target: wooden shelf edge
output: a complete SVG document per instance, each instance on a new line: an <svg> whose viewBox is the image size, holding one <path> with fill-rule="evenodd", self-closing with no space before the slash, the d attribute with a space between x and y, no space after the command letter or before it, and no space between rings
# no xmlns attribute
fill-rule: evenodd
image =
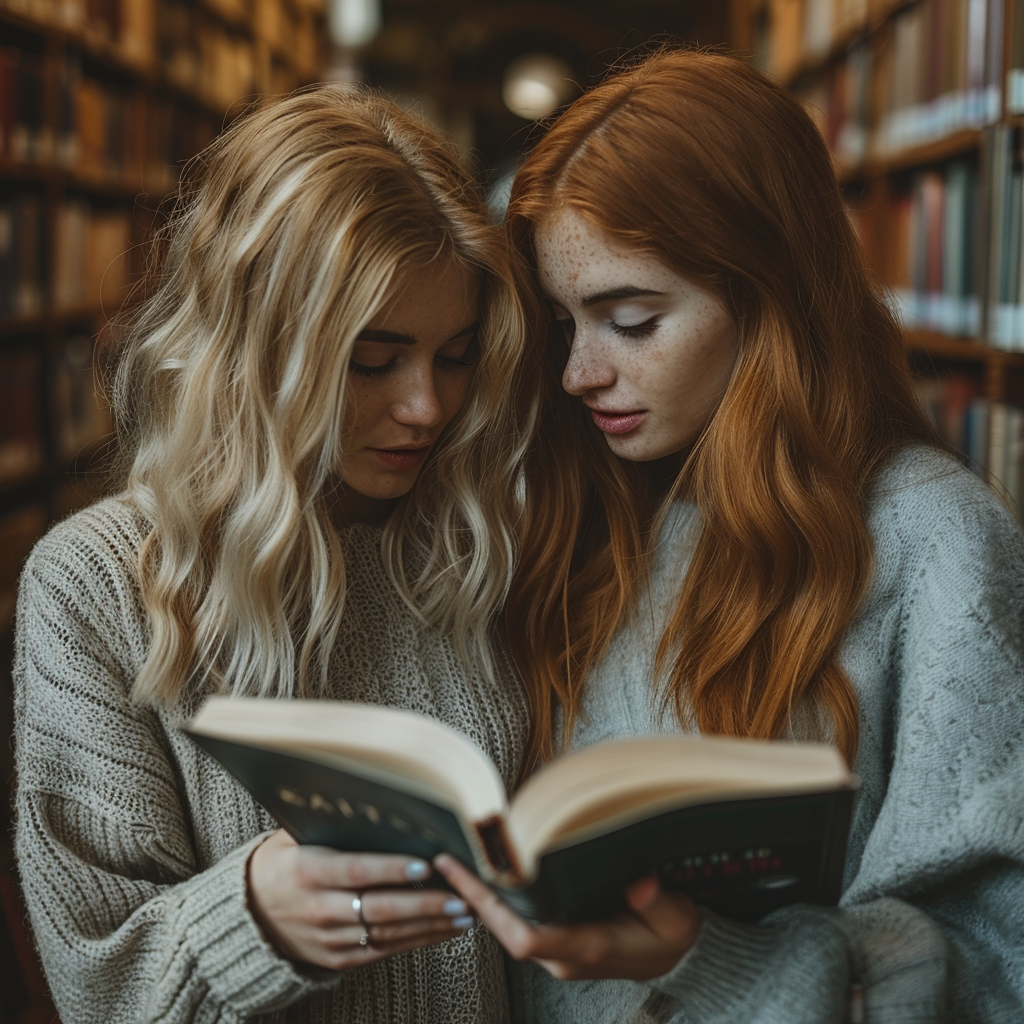
<svg viewBox="0 0 1024 1024"><path fill-rule="evenodd" d="M6 339L41 334L52 330L66 328L70 326L99 323L107 319L101 307L87 306L61 310L47 310L35 315L23 317L10 317L0 318L0 339Z"/></svg>
<svg viewBox="0 0 1024 1024"><path fill-rule="evenodd" d="M978 339L949 336L938 332L916 329L904 331L906 347L910 352L939 358L983 364L998 363L1011 368L1024 371L1024 352L997 349Z"/></svg>
<svg viewBox="0 0 1024 1024"><path fill-rule="evenodd" d="M856 182L944 162L957 157L968 155L979 147L982 136L982 128L969 128L959 130L943 137L882 156L869 156L863 163L849 164L834 160L837 179L841 184Z"/></svg>

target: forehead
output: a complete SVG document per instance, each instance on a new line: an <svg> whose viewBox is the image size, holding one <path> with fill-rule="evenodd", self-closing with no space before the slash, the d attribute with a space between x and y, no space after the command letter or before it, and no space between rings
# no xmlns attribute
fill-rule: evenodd
<svg viewBox="0 0 1024 1024"><path fill-rule="evenodd" d="M649 252L625 247L571 208L561 207L540 222L535 231L535 245L540 283L545 292L553 298L572 302L604 291L629 286L656 291L668 290L679 281L679 276Z"/></svg>
<svg viewBox="0 0 1024 1024"><path fill-rule="evenodd" d="M454 323L454 330L463 328L474 315L479 300L480 280L478 275L453 258L432 261L424 266L414 266L400 271L393 280L381 309L370 326L385 328L409 327L424 319L430 319L436 327Z"/></svg>

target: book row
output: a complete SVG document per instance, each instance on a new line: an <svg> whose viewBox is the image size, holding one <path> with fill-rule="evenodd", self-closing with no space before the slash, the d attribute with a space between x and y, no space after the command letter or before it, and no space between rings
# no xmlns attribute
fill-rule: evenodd
<svg viewBox="0 0 1024 1024"><path fill-rule="evenodd" d="M128 287L132 228L130 211L123 207L96 207L81 199L67 199L57 204L48 218L38 194L25 192L6 198L0 196L0 317L30 317L49 309L57 311L102 307L109 310L120 304Z"/></svg>
<svg viewBox="0 0 1024 1024"><path fill-rule="evenodd" d="M43 354L33 349L0 353L0 487L37 475L46 466L48 450L64 465L112 430L109 411L96 396L93 371L93 342L85 334L66 337L49 356L44 378ZM52 444L46 443L47 432L52 438ZM49 382L44 390L43 379Z"/></svg>
<svg viewBox="0 0 1024 1024"><path fill-rule="evenodd" d="M162 71L172 83L196 93L213 105L224 106L254 91L257 40L263 42L297 75L313 77L320 62L322 0L0 0L0 6L45 26L52 25L81 38L83 47L112 52L116 58L142 70Z"/></svg>
<svg viewBox="0 0 1024 1024"><path fill-rule="evenodd" d="M161 196L173 188L180 164L212 139L216 126L210 118L187 111L165 98L128 88L123 82L104 81L83 72L80 55L66 54L59 64L58 88L59 100L56 124L45 116L45 85L42 57L12 47L0 47L0 158L14 164L54 166L74 172L78 179L129 186Z"/></svg>
<svg viewBox="0 0 1024 1024"><path fill-rule="evenodd" d="M986 137L984 159L992 166L988 235L988 258L993 269L989 276L987 291L988 341L996 347L1009 350L1024 350L1024 136L1021 129L1003 125L997 128Z"/></svg>
<svg viewBox="0 0 1024 1024"><path fill-rule="evenodd" d="M982 395L980 382L969 374L956 373L945 376L920 379L917 383L918 397L923 409L942 438L967 457L969 467L981 476L986 476L995 483L996 490L1018 517L1024 509L1024 410L1017 406L992 401Z"/></svg>
<svg viewBox="0 0 1024 1024"><path fill-rule="evenodd" d="M881 200L888 238L883 277L892 291L905 327L929 329L956 336L979 336L983 329L978 268L979 178L975 162L968 160L952 160L941 169L917 172ZM1001 272L1005 267L997 262L994 267Z"/></svg>
<svg viewBox="0 0 1024 1024"><path fill-rule="evenodd" d="M868 158L880 158L969 129L975 129L997 122L1002 112L1004 0L922 0L896 13L883 31L860 37L846 47L838 59L800 86L798 93L811 111L840 164L857 164ZM1024 46L1007 74L1011 82L1024 71Z"/></svg>

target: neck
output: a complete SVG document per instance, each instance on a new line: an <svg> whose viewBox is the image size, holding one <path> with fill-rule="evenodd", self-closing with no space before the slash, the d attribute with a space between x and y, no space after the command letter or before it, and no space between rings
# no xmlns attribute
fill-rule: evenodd
<svg viewBox="0 0 1024 1024"><path fill-rule="evenodd" d="M332 497L331 510L333 518L341 526L360 524L383 526L397 505L399 499L382 499L372 498L339 484Z"/></svg>

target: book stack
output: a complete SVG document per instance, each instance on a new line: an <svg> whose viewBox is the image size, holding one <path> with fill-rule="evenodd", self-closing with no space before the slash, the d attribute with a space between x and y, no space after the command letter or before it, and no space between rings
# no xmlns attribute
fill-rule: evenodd
<svg viewBox="0 0 1024 1024"><path fill-rule="evenodd" d="M856 166L866 158L868 151L870 120L870 98L873 51L867 40L861 40L847 49L832 66L796 91L824 137L840 168Z"/></svg>
<svg viewBox="0 0 1024 1024"><path fill-rule="evenodd" d="M54 308L60 311L83 307L112 310L120 304L127 290L129 279L128 255L131 248L131 224L129 211L121 207L97 207L82 199L67 199L57 207L53 260L52 299Z"/></svg>
<svg viewBox="0 0 1024 1024"><path fill-rule="evenodd" d="M73 159L73 165L79 174L97 179L110 181L139 180L142 162L144 111L142 99L138 94L88 76L76 76L72 70L63 81L74 85L62 99L61 149Z"/></svg>
<svg viewBox="0 0 1024 1024"><path fill-rule="evenodd" d="M11 316L29 317L37 315L43 308L45 292L43 277L43 230L41 198L37 193L23 192L8 198L0 198L0 317Z"/></svg>
<svg viewBox="0 0 1024 1024"><path fill-rule="evenodd" d="M976 271L978 208L978 174L972 162L954 159L941 169L913 173L906 189L894 192L888 199L887 213L890 218L891 266L887 279L895 296L904 325L909 328L924 328L952 335L977 337L981 331L981 308Z"/></svg>
<svg viewBox="0 0 1024 1024"><path fill-rule="evenodd" d="M0 49L0 159L12 162L36 164L49 160L52 149L52 134L44 118L44 67L42 55L3 45Z"/></svg>

